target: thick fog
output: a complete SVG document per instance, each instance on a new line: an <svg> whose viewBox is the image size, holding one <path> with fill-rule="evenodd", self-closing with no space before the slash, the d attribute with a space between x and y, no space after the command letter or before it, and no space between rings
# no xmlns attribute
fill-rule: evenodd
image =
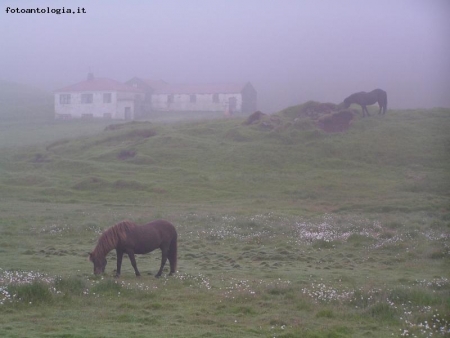
<svg viewBox="0 0 450 338"><path fill-rule="evenodd" d="M97 76L125 81L135 76L150 79L162 79L170 83L251 82L258 93L258 107L265 112L271 112L309 100L338 103L351 93L381 88L388 92L389 108L429 108L439 106L450 107L450 2L446 0L382 0L364 1L356 0L324 1L288 0L152 0L146 1L134 0L74 1L34 0L30 1L0 0L0 80L13 81L52 90L84 80L90 70ZM81 14L7 13L8 7L14 11L31 8L85 10Z"/></svg>

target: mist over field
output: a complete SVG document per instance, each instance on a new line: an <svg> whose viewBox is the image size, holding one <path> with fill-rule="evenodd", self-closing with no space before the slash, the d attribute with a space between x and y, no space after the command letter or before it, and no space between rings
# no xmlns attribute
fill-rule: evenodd
<svg viewBox="0 0 450 338"><path fill-rule="evenodd" d="M265 112L274 112L289 106L310 100L340 102L351 93L381 88L388 91L390 109L450 107L450 40L448 36L450 29L450 4L447 0L381 1L298 1L288 0L270 1L248 0L208 1L204 0L186 1L55 1L51 0L29 1L4 0L0 4L0 80L28 84L50 91L84 80L90 70L97 76L126 81L135 76L152 79L162 79L170 83L251 82L258 93L258 108ZM71 9L85 8L86 14L6 13L8 7L15 10L29 8Z"/></svg>

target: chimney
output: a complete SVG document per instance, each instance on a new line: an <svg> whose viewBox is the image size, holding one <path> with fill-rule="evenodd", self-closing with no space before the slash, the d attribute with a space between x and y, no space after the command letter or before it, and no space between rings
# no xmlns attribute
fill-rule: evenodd
<svg viewBox="0 0 450 338"><path fill-rule="evenodd" d="M87 76L87 80L90 81L92 81L94 78L94 74L91 72L89 72Z"/></svg>

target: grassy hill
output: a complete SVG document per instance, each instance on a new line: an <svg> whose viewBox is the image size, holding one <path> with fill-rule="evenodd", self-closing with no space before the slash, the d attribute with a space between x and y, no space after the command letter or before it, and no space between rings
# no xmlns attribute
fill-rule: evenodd
<svg viewBox="0 0 450 338"><path fill-rule="evenodd" d="M28 199L35 198L62 202L87 200L102 202L116 201L121 195L124 202L197 204L215 205L219 204L246 205L263 210L271 208L293 212L312 210L325 211L354 210L366 211L411 210L438 210L448 205L450 186L449 139L446 132L450 126L448 111L442 110L425 111L395 111L383 118L357 119L348 132L328 134L319 130L307 120L294 123L281 115L282 121L278 129L266 130L260 125L243 126L240 120L216 120L174 124L129 123L101 131L95 136L76 139L61 139L34 147L26 152L20 151L3 159L8 169L0 183L10 190L29 180L37 183L26 186ZM50 125L46 130L62 128L68 125ZM80 130L84 127L79 122L74 124Z"/></svg>
<svg viewBox="0 0 450 338"><path fill-rule="evenodd" d="M28 123L12 123L0 133L0 251L0 335L7 337L55 336L87 337L154 336L169 337L389 337L393 336L444 337L450 333L450 137L450 111L446 109L390 111L385 117L355 118L346 133L327 133L318 128L312 118L297 115L305 107L292 107L273 116L265 116L259 123L244 125L244 118L204 120L173 123L132 122L111 124L106 121L35 121L32 129ZM124 259L121 279L114 280L115 252L109 253L105 276L94 277L87 256L103 230L126 218L140 224L156 218L164 218L174 223L179 233L179 273L172 277L152 278L160 262L160 252L136 257L142 276L136 279L128 259Z"/></svg>

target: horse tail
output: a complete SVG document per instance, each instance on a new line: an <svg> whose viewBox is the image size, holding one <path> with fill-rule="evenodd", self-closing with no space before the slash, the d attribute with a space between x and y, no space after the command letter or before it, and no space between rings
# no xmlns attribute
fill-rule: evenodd
<svg viewBox="0 0 450 338"><path fill-rule="evenodd" d="M177 264L177 233L175 232L174 236L170 244L168 254L168 258L170 263L170 267L171 273L175 273L176 272Z"/></svg>

